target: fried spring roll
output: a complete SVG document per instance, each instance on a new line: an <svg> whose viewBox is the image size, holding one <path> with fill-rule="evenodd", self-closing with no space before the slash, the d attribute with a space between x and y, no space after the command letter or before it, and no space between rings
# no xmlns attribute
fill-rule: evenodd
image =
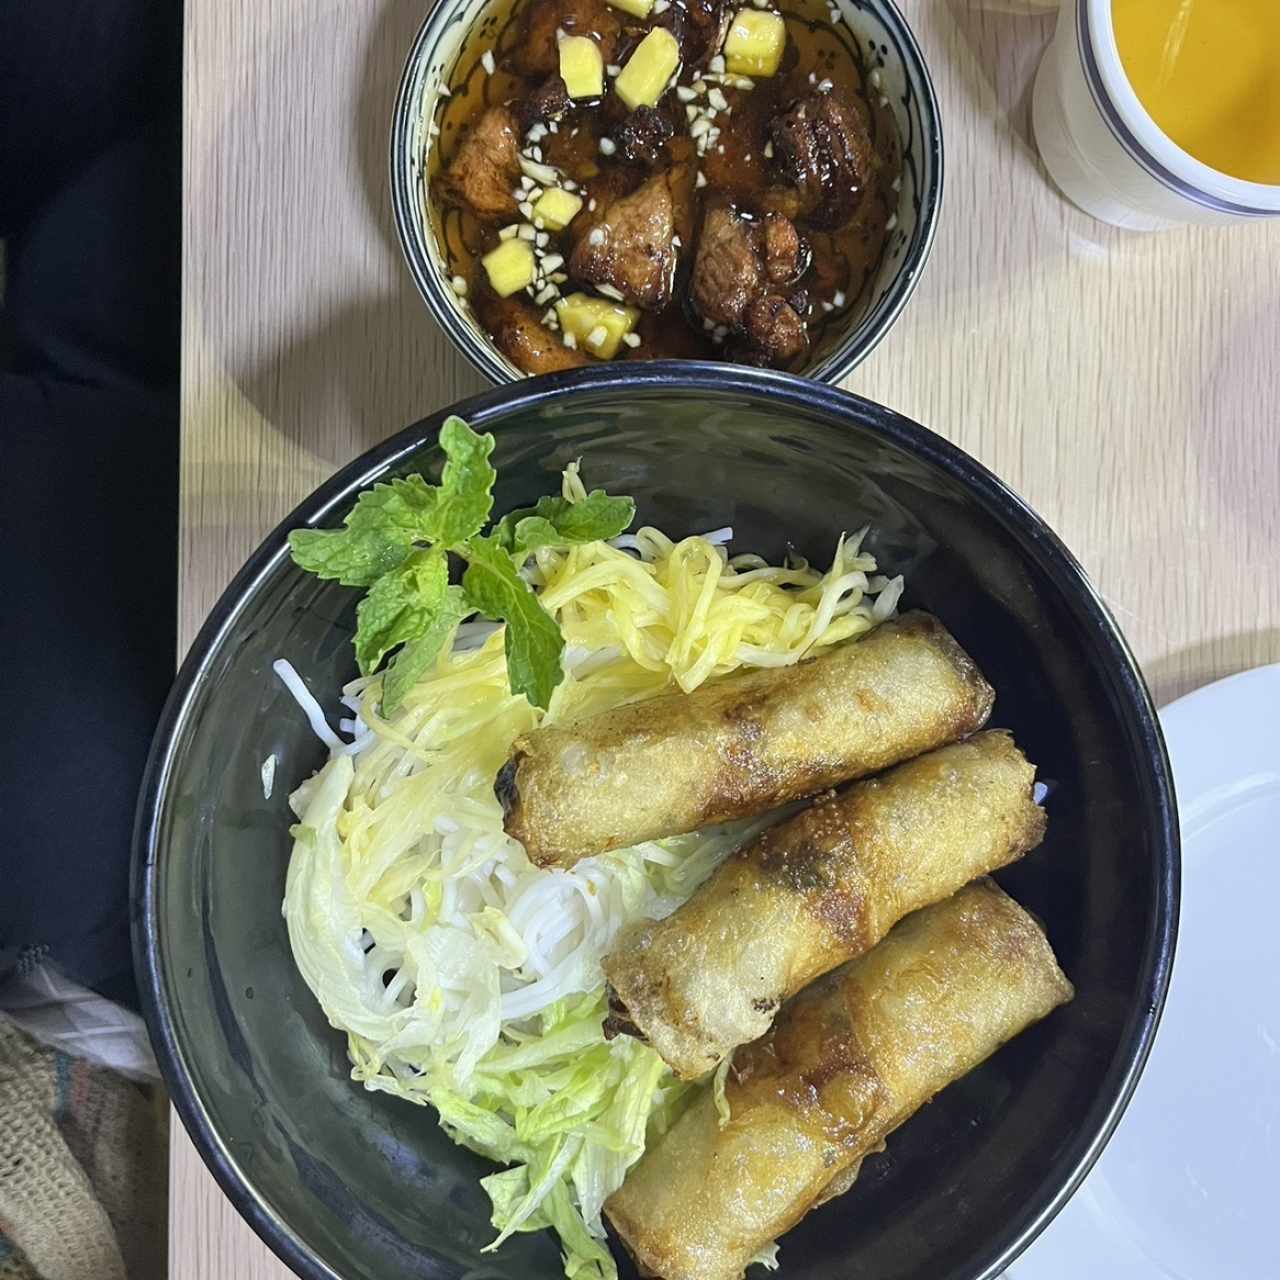
<svg viewBox="0 0 1280 1280"><path fill-rule="evenodd" d="M948 897L967 882L1016 860L1040 842L1045 831L1045 814L1033 800L1034 770L1006 732L990 731L924 755L818 802L771 829L730 857L682 907L661 922L644 922L625 934L603 964L610 985L613 1028L645 1037L681 1078L696 1078L717 1065L731 1050L764 1034L780 1004L822 974L871 949L902 916Z"/></svg>
<svg viewBox="0 0 1280 1280"><path fill-rule="evenodd" d="M569 865L583 857L755 814L853 778L869 774L976 731L989 716L995 694L966 653L935 618L916 612L794 667L761 669L703 686L691 694L663 695L572 723L546 726L518 738L495 784L509 834L523 843L534 863Z"/></svg>
<svg viewBox="0 0 1280 1280"><path fill-rule="evenodd" d="M902 921L875 949L810 986L784 1009L771 1033L737 1053L725 1089L732 1116L722 1129L709 1087L647 1152L606 1205L607 1214L643 1271L671 1280L736 1280L759 1250L796 1224L810 1209L849 1188L864 1157L882 1148L886 1137L936 1094L1074 994L1037 923L993 883L984 879Z"/></svg>

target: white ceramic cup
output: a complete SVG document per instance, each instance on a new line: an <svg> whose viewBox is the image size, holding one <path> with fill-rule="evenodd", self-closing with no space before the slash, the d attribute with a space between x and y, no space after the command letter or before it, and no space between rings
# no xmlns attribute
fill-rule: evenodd
<svg viewBox="0 0 1280 1280"><path fill-rule="evenodd" d="M1033 123L1039 152L1054 181L1072 202L1101 221L1132 229L1155 230L1191 223L1220 224L1280 216L1280 187L1235 179L1198 161L1163 133L1138 99L1123 69L1114 32L1111 0L1064 0L1060 9L1056 33L1039 69L1033 93Z"/></svg>

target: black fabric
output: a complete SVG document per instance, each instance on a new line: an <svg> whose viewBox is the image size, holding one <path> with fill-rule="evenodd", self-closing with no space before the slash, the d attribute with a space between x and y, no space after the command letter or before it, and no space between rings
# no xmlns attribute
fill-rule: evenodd
<svg viewBox="0 0 1280 1280"><path fill-rule="evenodd" d="M45 954L71 976L124 1003L136 1004L129 949L127 885L133 812L143 761L175 664L178 316L180 265L180 6L159 0L0 0L0 234L7 243L3 319L9 344L0 376L0 444L8 489L0 509L0 680L3 684L0 777L7 834L0 848L0 975Z"/></svg>
<svg viewBox="0 0 1280 1280"><path fill-rule="evenodd" d="M176 108L180 102L181 5L170 0L0 0L0 237L10 237L27 223L44 203L115 142L157 118L177 126Z"/></svg>

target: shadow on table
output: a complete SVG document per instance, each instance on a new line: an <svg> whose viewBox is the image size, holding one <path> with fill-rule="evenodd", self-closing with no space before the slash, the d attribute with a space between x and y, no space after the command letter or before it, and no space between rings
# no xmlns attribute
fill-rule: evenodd
<svg viewBox="0 0 1280 1280"><path fill-rule="evenodd" d="M1031 139L1030 92L1037 65L1052 35L1055 13L1027 9L1028 0L939 0L911 5L907 11L919 33L940 97L946 158L946 192L938 239L918 290L889 340L901 349L909 342L914 356L923 342L944 356L999 316L1020 308L1019 324L1034 316L1033 308L1052 309L1070 290L1064 278L1082 257L1095 268L1115 238L1064 200L1050 183ZM883 397L896 404L897 387L880 382ZM908 375L904 372L901 389L921 403ZM1013 372L1020 377L1029 371L1025 362ZM986 407L975 399L977 412Z"/></svg>
<svg viewBox="0 0 1280 1280"><path fill-rule="evenodd" d="M395 96L410 48L432 5L421 0L385 0L364 52L362 77L353 126L369 213L386 242L399 258L401 253L392 215L388 169L391 127Z"/></svg>
<svg viewBox="0 0 1280 1280"><path fill-rule="evenodd" d="M391 211L387 159L395 91L410 45L428 6L421 0L387 0L369 30L363 51L351 48L352 19L331 11L285 26L279 44L254 49L247 92L221 123L229 135L217 148L221 155L257 157L237 170L238 186L212 170L197 181L220 206L219 218L233 242L245 242L247 253L229 256L209 282L228 333L219 335L237 385L263 416L296 445L337 465L443 405L483 389L487 383L458 355L427 313L403 263ZM306 76L279 76L279 60L285 50L290 62L306 69Z"/></svg>
<svg viewBox="0 0 1280 1280"><path fill-rule="evenodd" d="M261 358L240 377L242 389L278 428L302 446L340 464L442 406L484 390L489 384L455 353L435 327L417 294L407 283L390 294L351 301L328 310L321 324Z"/></svg>
<svg viewBox="0 0 1280 1280"><path fill-rule="evenodd" d="M1205 685L1234 674L1273 662L1280 653L1280 627L1220 637L1146 664L1144 670L1154 701L1161 707Z"/></svg>
<svg viewBox="0 0 1280 1280"><path fill-rule="evenodd" d="M964 58L957 77L972 97L975 111L987 116L994 106L1000 120L1019 139L1034 164L1044 172L1035 149L1031 124L1031 93L1036 71L1055 29L1056 13L1004 0L947 0L947 7L971 58Z"/></svg>

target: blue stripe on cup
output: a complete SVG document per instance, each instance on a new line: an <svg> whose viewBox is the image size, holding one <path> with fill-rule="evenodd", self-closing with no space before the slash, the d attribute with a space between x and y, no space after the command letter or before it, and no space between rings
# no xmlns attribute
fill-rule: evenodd
<svg viewBox="0 0 1280 1280"><path fill-rule="evenodd" d="M1087 3L1078 3L1077 8L1077 39L1086 81L1100 113L1123 148L1149 175L1188 201L1217 212L1244 217L1275 217L1275 211L1234 203L1206 193L1176 175L1156 159L1131 132L1106 91L1094 52Z"/></svg>

